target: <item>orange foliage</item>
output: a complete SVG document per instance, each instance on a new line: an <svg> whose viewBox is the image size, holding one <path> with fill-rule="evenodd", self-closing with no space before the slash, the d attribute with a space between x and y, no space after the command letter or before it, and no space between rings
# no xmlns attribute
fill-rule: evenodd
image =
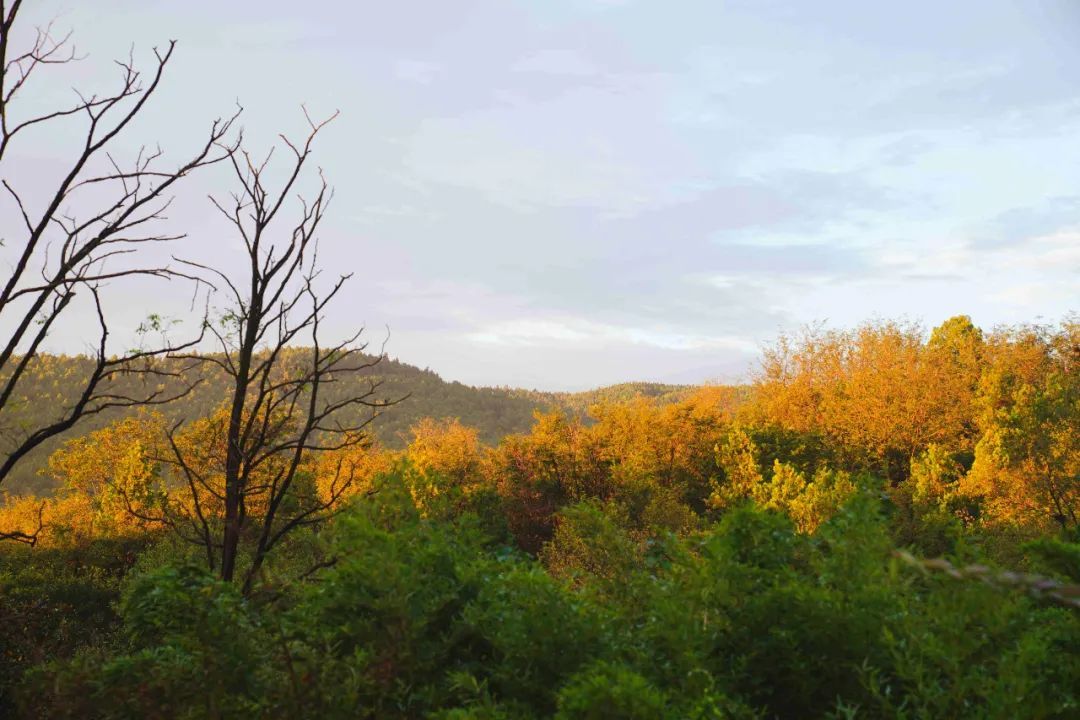
<svg viewBox="0 0 1080 720"><path fill-rule="evenodd" d="M328 503L345 500L353 495L373 491L376 478L392 469L395 457L393 453L384 450L375 444L360 443L339 450L324 452L319 455L314 467L316 491L321 502Z"/></svg>
<svg viewBox="0 0 1080 720"><path fill-rule="evenodd" d="M576 498L602 495L598 455L587 451L588 438L584 426L560 413L537 413L532 433L509 436L488 454L487 471L504 500L508 524L522 548L536 552L551 535L554 525L553 515L563 504Z"/></svg>
<svg viewBox="0 0 1080 720"><path fill-rule="evenodd" d="M1012 528L1028 535L1078 525L1080 500L1080 330L1074 320L1058 328L1022 327L984 334L960 316L941 325L926 337L917 325L872 323L848 332L809 331L799 339L784 338L767 354L761 375L745 396L728 388L703 388L674 403L643 398L595 404L586 420L559 412L537 413L531 432L508 436L496 447L483 447L475 430L454 419L426 419L414 425L407 450L395 453L366 443L304 457L298 499L326 502L377 489L376 479L406 459L414 500L423 508L465 507L477 491L499 507L521 548L536 552L551 539L560 508L584 500L594 501L632 535L691 530L708 514L747 500L788 513L802 531L813 531L856 490L852 472L885 474L888 492L912 528L961 522ZM49 468L65 489L43 505L48 542L97 534L143 531L155 523L132 518L129 511L156 508L175 519L192 519L198 510L211 519L221 515L226 412L222 410L187 425L174 438L187 469L177 463L157 416L131 417L66 445L51 458ZM251 515L263 513L269 486L288 457L270 457L249 481L244 510ZM0 525L28 532L36 522L41 500L11 498L0 511Z"/></svg>
<svg viewBox="0 0 1080 720"><path fill-rule="evenodd" d="M964 493L981 501L981 520L988 524L1026 528L1032 533L1049 531L1054 528L1075 529L1080 523L1080 323L1067 321L1056 334L1044 328L1031 327L1001 332L991 338L988 349L989 363L981 378L978 423L983 435L976 447L974 465L961 484Z"/></svg>
<svg viewBox="0 0 1080 720"><path fill-rule="evenodd" d="M808 330L801 338L783 337L766 355L762 374L758 379L747 419L756 424L773 424L796 432L824 434L854 461L861 459L878 468L893 458L902 471L917 453L932 443L970 447L970 421L975 389L973 374L981 337L965 318L955 318L934 332L935 342L925 343L919 326L890 323L869 323L849 332Z"/></svg>
<svg viewBox="0 0 1080 720"><path fill-rule="evenodd" d="M413 438L406 451L407 457L417 469L425 473L439 476L457 486L462 487L478 481L482 462L481 447L477 431L462 425L458 419L435 420L431 418L424 418L411 428Z"/></svg>
<svg viewBox="0 0 1080 720"><path fill-rule="evenodd" d="M46 501L43 519L46 527L42 540L45 544L96 537L138 534L158 525L136 516L146 510L159 473L164 441L160 416L150 414L126 418L95 432L69 441L49 458L48 470L62 485L56 497ZM15 504L13 512L23 512L38 499L28 499Z"/></svg>

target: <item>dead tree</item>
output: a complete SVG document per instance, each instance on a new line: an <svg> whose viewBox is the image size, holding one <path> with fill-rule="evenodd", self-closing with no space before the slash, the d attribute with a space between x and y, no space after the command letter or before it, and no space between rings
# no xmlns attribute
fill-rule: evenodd
<svg viewBox="0 0 1080 720"><path fill-rule="evenodd" d="M141 150L131 162L116 161L111 150L156 93L176 45L173 40L164 51L154 50L154 69L144 78L131 57L118 63L120 84L107 94L77 94L72 104L37 114L21 115L19 102L42 69L77 60L69 35L56 38L48 26L28 35L26 47L14 48L22 0L0 1L0 183L15 222L3 230L4 275L0 275L0 385L0 483L31 450L75 425L80 419L114 408L166 403L187 392L191 386L179 381L176 365L166 367L154 360L193 346L198 337L174 345L164 336L137 350L115 353L110 346L110 326L102 305L102 292L114 282L135 277L166 279L195 278L175 265L146 262L145 246L179 239L182 235L154 232L179 181L194 171L228 158L235 148L226 141L236 116L213 122L205 142L183 161L164 167L161 149ZM92 362L72 401L32 427L17 427L12 419L17 391L56 321L79 302L96 312L97 340L89 354ZM10 160L14 148L45 127L58 125L82 139L63 173L45 194L25 192L26 166L15 171ZM146 377L143 391L121 390L115 380L130 373ZM33 543L34 535L0 532L0 537Z"/></svg>
<svg viewBox="0 0 1080 720"><path fill-rule="evenodd" d="M277 190L268 189L269 156L258 162L242 149L230 157L238 188L227 201L210 198L243 243L245 269L239 277L205 264L186 262L187 267L204 274L229 297L217 323L209 323L207 332L217 344L216 352L184 354L182 359L214 366L229 379L223 465L208 478L177 441L177 427L170 433L174 464L191 496L186 525L188 538L205 546L208 561L227 582L238 578L237 561L242 542L251 559L242 573L244 590L249 591L268 554L293 530L323 522L336 513L352 479L342 474L332 482L327 497L299 488L302 465L316 455L368 442L366 426L389 401L376 399L378 382L356 377L379 362L383 354L367 355L361 329L341 342L326 344L320 332L325 310L352 274L344 274L321 284L315 236L331 196L320 170L318 191L310 199L298 198L296 219L278 231L285 201L291 197L310 157L313 141L328 121L314 124L305 112L310 131L303 143L295 144L281 136L291 155L291 164ZM206 505L222 508L220 519Z"/></svg>

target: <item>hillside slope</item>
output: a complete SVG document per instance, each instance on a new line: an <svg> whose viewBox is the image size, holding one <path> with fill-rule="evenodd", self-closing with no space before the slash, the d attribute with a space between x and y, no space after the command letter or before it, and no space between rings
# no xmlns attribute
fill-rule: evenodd
<svg viewBox="0 0 1080 720"><path fill-rule="evenodd" d="M371 371L331 386L331 397L357 391L370 381L380 383L375 398L401 401L383 411L371 426L374 435L387 447L402 447L407 441L409 428L422 417L457 417L465 424L478 430L481 440L492 445L507 434L527 431L532 423L534 411L560 408L573 415L584 415L590 405L598 401L627 399L638 395L670 401L684 396L691 387L645 383L628 383L580 393L556 393L496 387L476 387L443 380L435 372L385 357ZM43 356L34 363L12 407L5 411L7 426L1 431L9 439L52 419L69 404L89 366L87 358L75 356ZM46 443L24 460L0 490L12 493L47 492L53 487L50 479L41 474L49 455L66 440L104 426L131 411L118 410L85 419L68 433ZM207 372L193 392L174 403L158 408L169 421L191 420L210 413L227 395L226 378L220 374ZM295 349L296 357L301 357L302 349ZM0 447L5 453L10 445Z"/></svg>

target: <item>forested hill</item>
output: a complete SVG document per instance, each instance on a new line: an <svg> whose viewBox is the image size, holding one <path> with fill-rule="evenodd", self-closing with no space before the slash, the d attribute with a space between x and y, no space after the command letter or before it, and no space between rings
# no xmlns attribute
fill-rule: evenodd
<svg viewBox="0 0 1080 720"><path fill-rule="evenodd" d="M580 417L584 417L592 405L604 402L620 403L639 398L646 398L661 402L677 402L686 398L695 390L695 386L640 382L627 382L590 390L577 392L561 392L513 391L531 398L538 407L554 406Z"/></svg>
<svg viewBox="0 0 1080 720"><path fill-rule="evenodd" d="M409 428L422 417L458 418L465 424L478 430L481 440L492 445L507 434L527 431L532 424L534 411L560 408L576 416L584 415L590 405L600 401L620 401L639 396L674 401L684 397L690 387L648 383L627 383L579 393L556 393L500 387L476 387L444 380L437 373L386 357L366 373L330 387L332 395L344 395L373 380L380 383L374 398L390 400L405 399L381 412L372 425L374 435L387 447L402 447L407 440ZM37 427L56 418L73 400L90 366L90 360L77 356L41 356L21 384L12 423L1 431L9 437L19 435L20 427ZM108 424L132 410L114 410L84 419L69 432L46 443L19 465L2 490L12 493L46 492L52 488L52 481L41 473L49 455L68 438L77 437ZM191 420L207 415L227 397L226 377L210 372L214 367L207 363L201 382L191 393L176 402L156 408L171 421ZM302 349L293 350L301 358Z"/></svg>

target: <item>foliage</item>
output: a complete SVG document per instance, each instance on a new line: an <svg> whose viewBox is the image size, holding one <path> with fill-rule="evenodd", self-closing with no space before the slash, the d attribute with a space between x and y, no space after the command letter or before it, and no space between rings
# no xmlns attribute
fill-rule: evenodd
<svg viewBox="0 0 1080 720"><path fill-rule="evenodd" d="M408 397L372 423L371 428L380 445L401 450L413 435L409 429L425 418L457 418L464 426L475 430L480 440L493 445L506 435L529 431L535 408L552 409L561 408L577 417L586 417L588 408L603 398L631 399L639 395L649 397L659 394L661 401L668 402L691 393L689 388L670 387L671 395L661 386L645 383L586 393L550 393L491 387L475 387L444 380L435 373L388 357L357 377L342 377L340 384L326 389L331 400L342 398L370 380L378 382L387 397ZM92 365L91 357L39 354L29 364L20 385L20 392L7 409L14 425L30 425L39 421L50 403L62 404L71 403L79 379ZM50 475L38 476L47 465L48 457L70 439L81 437L127 416L123 410L107 411L82 421L79 432L71 432L52 439L31 453L6 481L5 486L12 493L52 491L57 485ZM179 419L194 419L212 414L225 396L225 376L211 366L202 368L201 382L181 399L158 408L169 427ZM116 381L118 391L129 394L138 389L138 378L120 377ZM709 391L722 397L727 406L733 405L738 388L714 388ZM307 354L307 348L285 348L285 364L291 365ZM169 379L165 380L166 389L173 387Z"/></svg>
<svg viewBox="0 0 1080 720"><path fill-rule="evenodd" d="M87 652L64 664L45 665L29 682L34 694L25 704L32 707L55 692L53 717L139 717L143 718L240 716L252 713L271 686L261 672L271 647L234 585L213 578L203 567L188 565L178 567L164 566L134 581L122 601L123 639L119 653L107 657Z"/></svg>
<svg viewBox="0 0 1080 720"><path fill-rule="evenodd" d="M8 547L0 555L0 716L13 714L14 691L25 673L35 665L70 658L83 648L109 644L120 626L113 604L119 599L122 579L136 561L137 555L146 545L145 539L92 540L59 548L37 548Z"/></svg>
<svg viewBox="0 0 1080 720"><path fill-rule="evenodd" d="M1080 613L1047 606L1020 591L920 572L890 558L887 519L873 493L859 493L814 532L799 532L785 514L741 505L705 531L657 539L640 551L596 505L568 508L560 523L583 536L607 538L602 556L619 561L618 572L573 567L570 584L486 534L470 511L438 519L424 518L401 471L383 478L380 493L357 500L332 526L334 563L312 579L287 585L274 600L244 599L234 588L189 565L165 565L134 578L120 602L123 633L85 653L39 665L24 688L23 714L101 717L215 717L228 715L351 717L756 717L823 716L856 708L881 717L992 715L1003 707L1009 717L1066 717L1078 707ZM566 542L560 532L543 558L582 557L584 544Z"/></svg>
<svg viewBox="0 0 1080 720"><path fill-rule="evenodd" d="M53 498L13 498L2 512L7 522L47 521L36 547L0 547L7 612L5 707L25 717L299 717L441 718L1072 717L1080 710L1080 623L1074 482L1075 362L1069 353L1075 328L979 332L961 317L921 339L913 329L879 325L788 346L785 375L765 377L739 408L715 388L660 398L596 403L588 413L539 412L530 431L509 435L494 447L460 419L421 420L402 447L363 443L308 459L301 484L286 500L301 507L309 493L325 499L346 474L352 484L328 526L304 531L285 543L247 594L194 568L198 555L148 521L124 517L127 501L175 503L176 469L155 459L161 422L150 416L126 419L62 450L51 464L64 489ZM221 422L212 415L175 436L207 479L220 476ZM960 403L933 429L903 428L905 403ZM883 378L870 378L863 364L884 356L891 365ZM944 396L897 386L913 381L940 382ZM882 414L837 417L863 401ZM131 548L122 563L109 558L110 547ZM869 417L884 427L853 430Z"/></svg>

